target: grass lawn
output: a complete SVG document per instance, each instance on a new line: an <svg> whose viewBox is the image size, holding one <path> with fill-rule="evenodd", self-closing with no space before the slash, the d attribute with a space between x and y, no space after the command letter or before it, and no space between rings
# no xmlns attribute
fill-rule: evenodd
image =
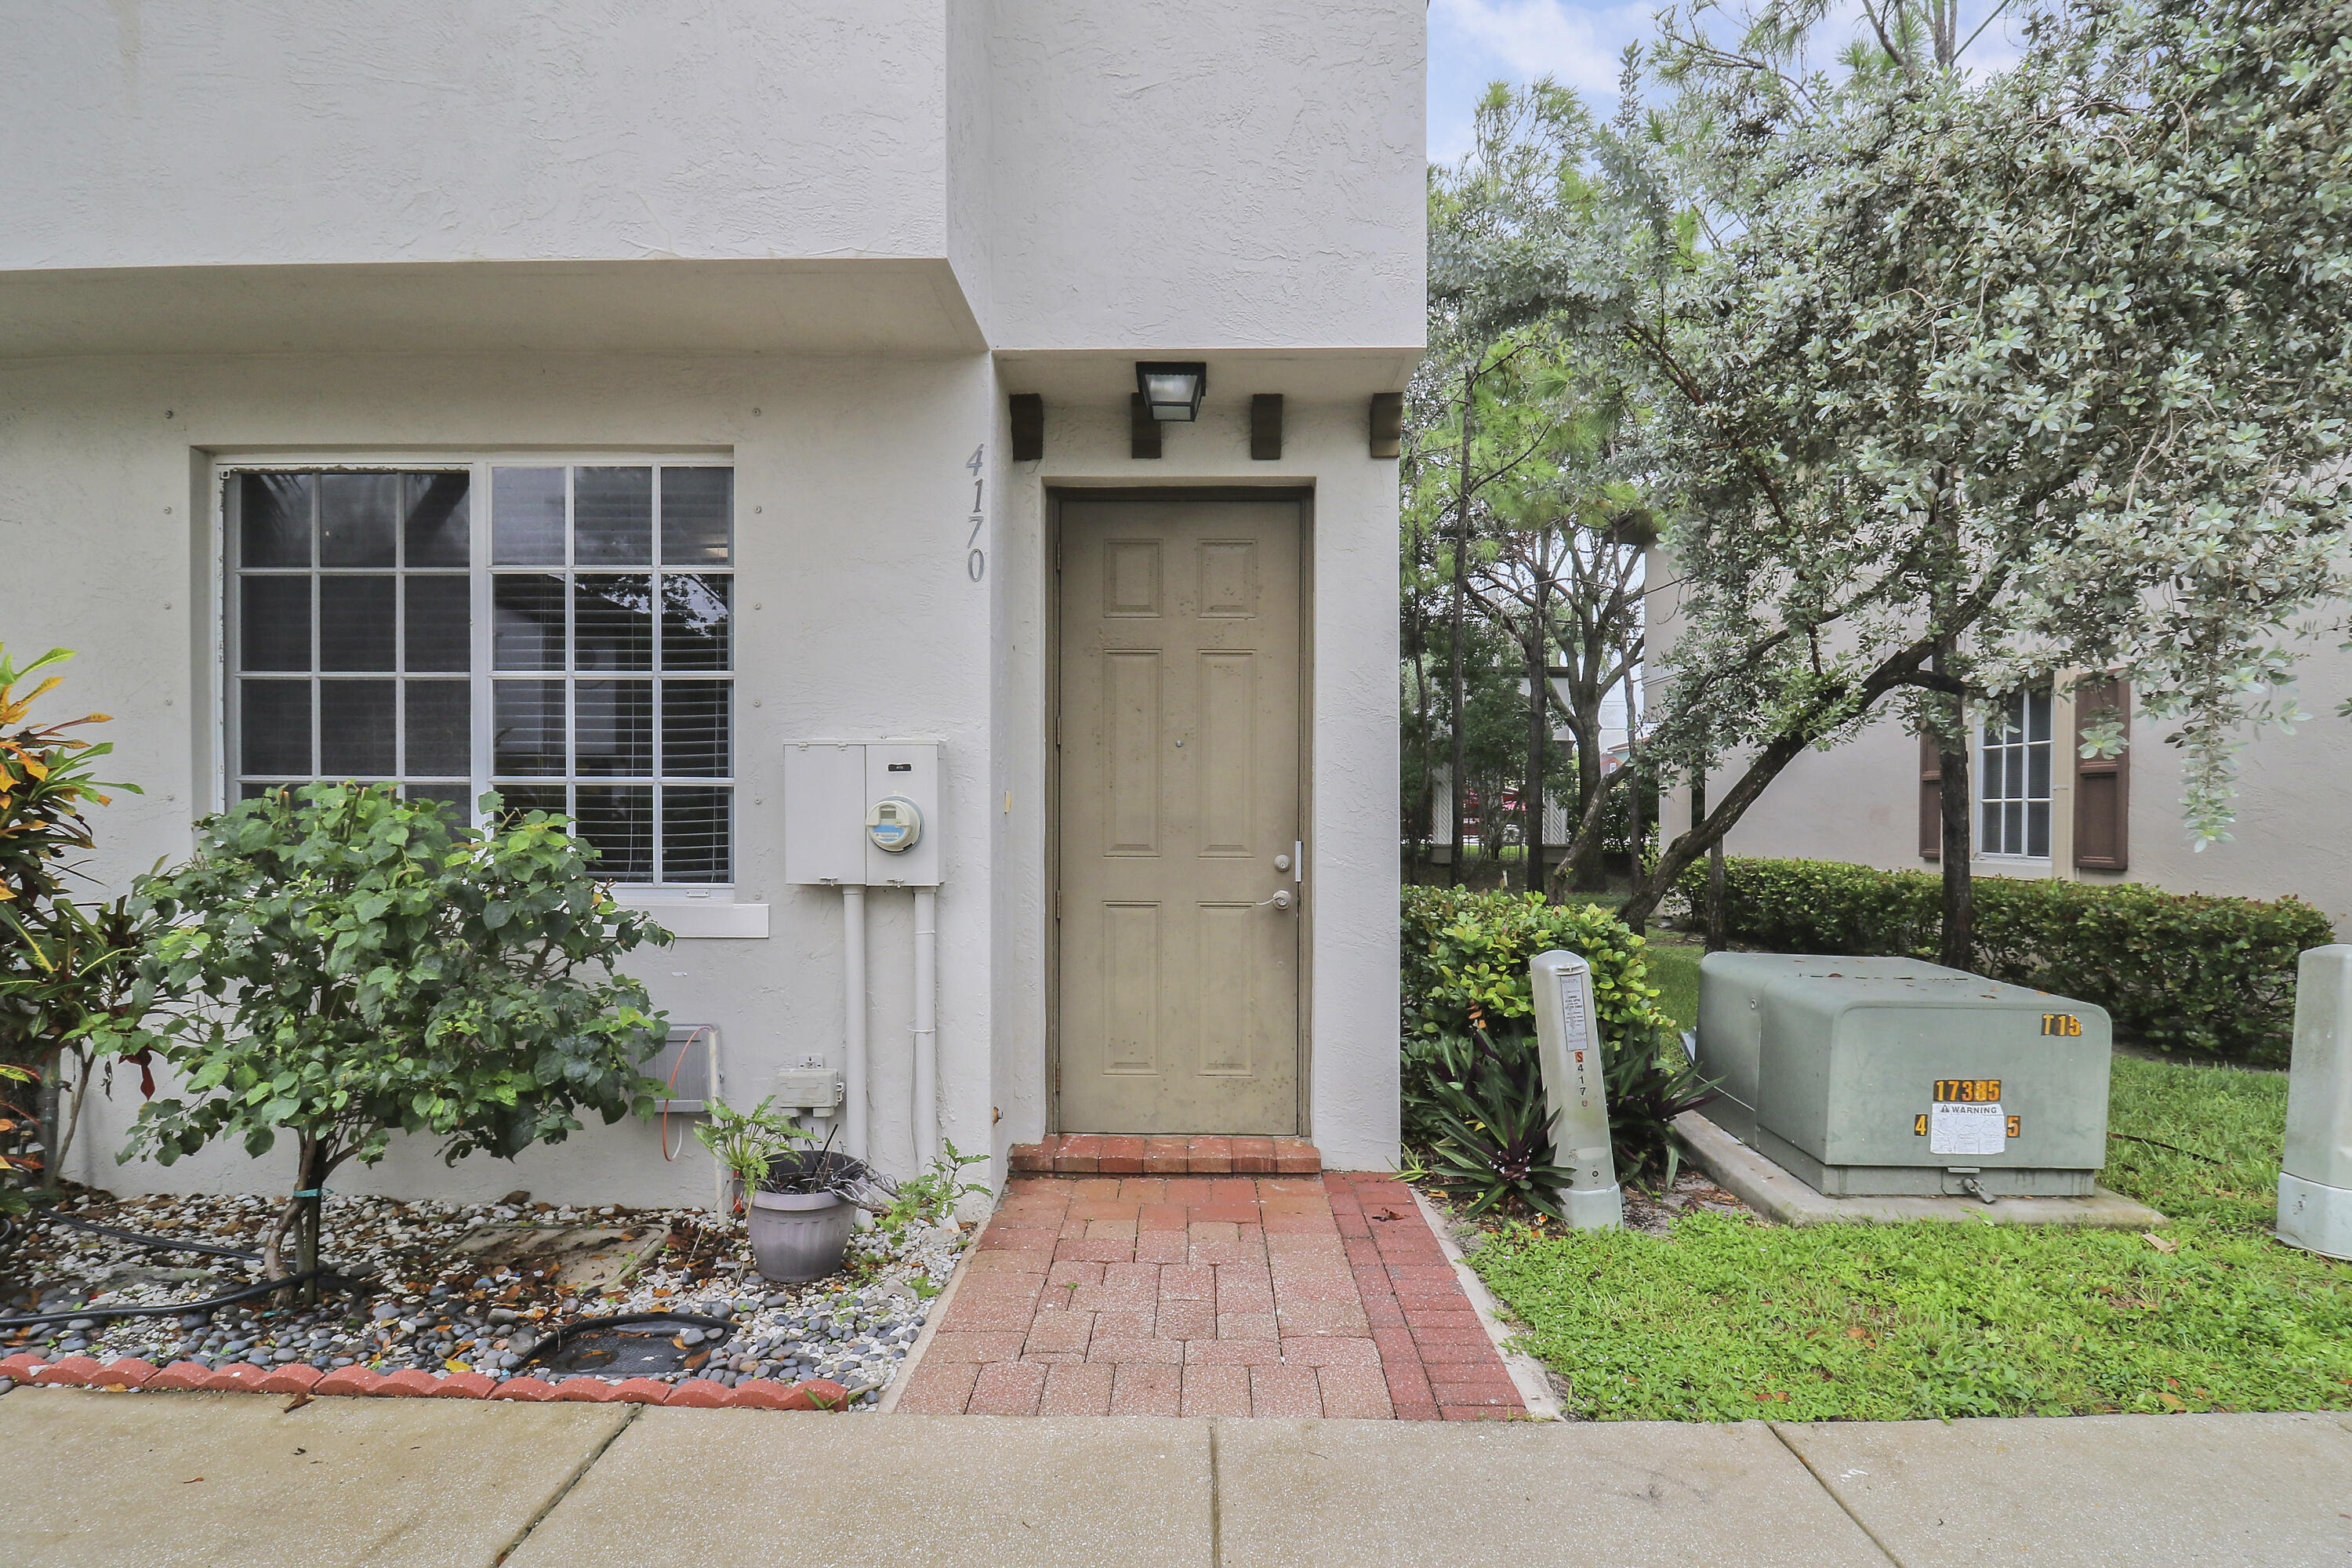
<svg viewBox="0 0 2352 1568"><path fill-rule="evenodd" d="M1496 1234L1471 1261L1524 1325L1523 1342L1570 1385L1569 1409L1586 1417L1664 1419L1873 1419L2133 1412L2352 1409L2352 1265L2326 1262L2270 1239L2286 1088L2284 1076L2120 1057L2114 1061L2111 1131L2105 1184L2150 1203L2169 1218L2156 1244L2136 1233L1949 1223L1784 1228L1718 1215L1686 1215L1667 1239L1630 1232Z"/></svg>
<svg viewBox="0 0 2352 1568"><path fill-rule="evenodd" d="M1679 1029L1696 1028L1698 1005L1699 963L1706 952L1702 943L1664 940L1654 929L1647 941L1650 982L1659 987L1658 1007L1675 1019Z"/></svg>

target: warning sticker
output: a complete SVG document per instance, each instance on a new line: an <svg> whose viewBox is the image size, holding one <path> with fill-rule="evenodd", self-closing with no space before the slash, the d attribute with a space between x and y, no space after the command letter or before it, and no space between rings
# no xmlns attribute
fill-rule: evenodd
<svg viewBox="0 0 2352 1568"><path fill-rule="evenodd" d="M1979 1155L2004 1153L2008 1124L2000 1101L1984 1102L1936 1102L1929 1111L1929 1149L1933 1154Z"/></svg>

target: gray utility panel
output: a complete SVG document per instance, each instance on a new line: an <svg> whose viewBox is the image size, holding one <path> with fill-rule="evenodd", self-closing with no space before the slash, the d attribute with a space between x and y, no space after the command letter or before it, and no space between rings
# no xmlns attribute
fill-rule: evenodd
<svg viewBox="0 0 2352 1568"><path fill-rule="evenodd" d="M1720 1085L1705 1115L1826 1194L2089 1195L2104 1161L2112 1026L2101 1007L1913 960L1725 952L1707 955L1701 963L1697 1050L1699 1069Z"/></svg>

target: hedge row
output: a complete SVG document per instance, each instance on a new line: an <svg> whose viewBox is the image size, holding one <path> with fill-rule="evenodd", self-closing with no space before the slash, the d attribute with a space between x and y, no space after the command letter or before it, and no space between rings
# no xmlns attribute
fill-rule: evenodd
<svg viewBox="0 0 2352 1568"><path fill-rule="evenodd" d="M1558 948L1583 956L1591 966L1596 1016L1604 1038L1612 1042L1631 1037L1643 1039L1670 1022L1654 1005L1659 991L1648 983L1644 942L1606 909L1591 905L1552 906L1535 894L1481 893L1449 888L1409 887L1402 889L1402 1029L1407 1043L1466 1035L1474 1005L1499 1033L1532 1031L1532 994L1527 960L1537 953Z"/></svg>
<svg viewBox="0 0 2352 1568"><path fill-rule="evenodd" d="M1986 878L1974 883L1975 970L1988 977L2094 1002L2106 1009L2118 1027L2161 1049L2194 1049L2260 1063L2284 1063L2291 1046L2296 961L2302 950L2336 941L2331 923L2319 910L2291 896L2273 902L2169 892L2139 885ZM1809 860L1727 858L1726 937L1766 951L1933 958L1939 948L1941 882L1938 875ZM1685 874L1678 887L1686 918L1696 920L1706 876L1703 862Z"/></svg>

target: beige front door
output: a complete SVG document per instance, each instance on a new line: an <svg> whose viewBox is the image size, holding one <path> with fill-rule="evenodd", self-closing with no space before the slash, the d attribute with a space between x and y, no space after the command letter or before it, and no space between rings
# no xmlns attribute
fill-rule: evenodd
<svg viewBox="0 0 2352 1568"><path fill-rule="evenodd" d="M1299 766L1300 503L1283 501L1064 501L1060 558L1058 1125L1065 1131L1287 1134L1299 1131Z"/></svg>

